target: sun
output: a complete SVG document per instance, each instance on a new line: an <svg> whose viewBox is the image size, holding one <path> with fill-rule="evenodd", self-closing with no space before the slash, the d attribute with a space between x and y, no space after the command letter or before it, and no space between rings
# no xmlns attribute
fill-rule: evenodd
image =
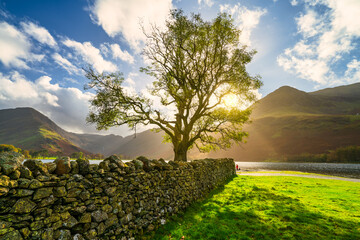
<svg viewBox="0 0 360 240"><path fill-rule="evenodd" d="M228 95L224 96L223 101L224 105L227 107L231 108L238 107L239 103L238 97L234 94L226 94Z"/></svg>

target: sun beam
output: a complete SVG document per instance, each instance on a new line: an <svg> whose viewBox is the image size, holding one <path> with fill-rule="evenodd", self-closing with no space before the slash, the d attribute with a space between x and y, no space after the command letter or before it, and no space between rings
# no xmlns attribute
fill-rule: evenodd
<svg viewBox="0 0 360 240"><path fill-rule="evenodd" d="M238 107L239 103L238 97L234 94L230 94L226 95L223 99L223 103L226 107L231 108Z"/></svg>

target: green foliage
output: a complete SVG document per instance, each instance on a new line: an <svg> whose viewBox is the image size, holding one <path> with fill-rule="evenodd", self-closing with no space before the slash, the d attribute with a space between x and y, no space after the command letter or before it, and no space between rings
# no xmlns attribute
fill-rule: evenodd
<svg viewBox="0 0 360 240"><path fill-rule="evenodd" d="M48 150L46 149L42 149L37 151L35 150L31 150L30 153L32 157L37 158L45 158L50 156L50 154Z"/></svg>
<svg viewBox="0 0 360 240"><path fill-rule="evenodd" d="M0 144L0 152L21 152L23 151L19 148L16 148L15 146L7 144Z"/></svg>
<svg viewBox="0 0 360 240"><path fill-rule="evenodd" d="M328 154L327 155L327 161L330 162L347 162L360 163L360 146L349 146L345 147L337 148L336 150L328 152L330 153Z"/></svg>
<svg viewBox="0 0 360 240"><path fill-rule="evenodd" d="M39 131L40 134L45 138L51 139L64 140L64 138L54 131L46 129L47 128L40 128Z"/></svg>
<svg viewBox="0 0 360 240"><path fill-rule="evenodd" d="M29 150L25 150L24 149L23 154L26 159L30 159L31 157Z"/></svg>
<svg viewBox="0 0 360 240"><path fill-rule="evenodd" d="M360 121L360 115L358 114L356 115L351 115L349 116L350 120L350 122L355 122Z"/></svg>
<svg viewBox="0 0 360 240"><path fill-rule="evenodd" d="M307 153L299 155L284 157L284 161L291 162L324 162L345 163L360 163L360 146L348 146L344 147L341 147L334 150L329 151L328 153L318 154L309 154Z"/></svg>
<svg viewBox="0 0 360 240"><path fill-rule="evenodd" d="M192 205L182 214L175 215L170 221L147 238L152 239L179 239L183 236L187 239L267 239L271 240L278 239L360 239L360 221L359 217L360 205L358 198L360 187L358 183L342 181L293 177L260 177L238 176L223 187L212 192L209 198L204 201Z"/></svg>
<svg viewBox="0 0 360 240"><path fill-rule="evenodd" d="M70 158L77 159L83 159L84 157L84 153L82 152L75 152L71 154L70 157Z"/></svg>
<svg viewBox="0 0 360 240"><path fill-rule="evenodd" d="M166 133L164 141L172 141L176 161L187 161L187 150L195 145L200 151L207 151L230 147L233 142L240 142L248 135L242 131L242 125L249 121L250 110L243 110L239 106L257 100L254 91L262 85L259 76L251 77L244 67L251 61L255 51L247 51L245 46L240 45L239 38L241 31L235 26L232 17L224 13L220 14L212 21L204 21L199 15L193 14L188 18L181 10L174 10L171 14L171 20L166 21L166 30L162 31L154 25L151 33L144 33L148 40L143 51L144 56L148 59L150 65L141 69L141 71L156 79L148 90L151 95L159 100L165 109L156 107L151 99L141 94L132 93L121 86L124 80L122 73L97 73L91 67L86 70L86 76L90 81L86 88L96 90L96 96L91 102L92 108L86 121L97 124L97 129L107 129L113 126L125 124L134 129L137 124L147 125L152 124ZM223 100L230 95L238 96L239 107L226 107ZM175 109L173 114L167 113L171 109Z"/></svg>

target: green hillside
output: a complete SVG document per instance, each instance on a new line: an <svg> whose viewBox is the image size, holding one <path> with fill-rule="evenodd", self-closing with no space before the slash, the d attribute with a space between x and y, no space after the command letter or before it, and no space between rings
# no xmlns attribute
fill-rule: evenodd
<svg viewBox="0 0 360 240"><path fill-rule="evenodd" d="M14 109L8 109L0 110L0 123L1 127L0 132L0 144L10 144L23 149L32 150L48 150L51 154L59 151L65 154L82 151L88 153L90 152L76 146L69 140L66 137L67 132L59 127L47 117L32 108L18 108Z"/></svg>
<svg viewBox="0 0 360 240"><path fill-rule="evenodd" d="M235 146L231 149L227 151L221 151L205 155L213 157L228 156L240 161L250 161L281 160L285 157L309 153L314 154L323 153L340 147L352 145L360 145L360 107L360 83L350 85L326 89L314 92L308 93L289 87L282 87L266 96L253 106L252 123L244 128L250 133L247 143L240 146Z"/></svg>

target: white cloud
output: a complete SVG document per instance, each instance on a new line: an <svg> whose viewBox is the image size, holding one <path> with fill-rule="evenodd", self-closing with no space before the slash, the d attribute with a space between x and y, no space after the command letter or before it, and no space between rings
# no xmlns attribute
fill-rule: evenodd
<svg viewBox="0 0 360 240"><path fill-rule="evenodd" d="M202 5L202 3L208 6L209 7L213 7L211 6L215 3L211 0L198 0L198 4L201 5Z"/></svg>
<svg viewBox="0 0 360 240"><path fill-rule="evenodd" d="M51 106L58 107L60 107L58 103L57 104L58 98L58 97L47 92L46 91L43 95L44 99L46 99L47 103Z"/></svg>
<svg viewBox="0 0 360 240"><path fill-rule="evenodd" d="M101 73L105 71L108 72L113 72L117 70L117 66L113 63L104 59L100 52L100 50L95 47L89 42L79 43L79 42L68 39L64 41L63 40L63 44L70 48L73 48L76 52L77 54L81 56L83 60L91 65L95 68L95 70Z"/></svg>
<svg viewBox="0 0 360 240"><path fill-rule="evenodd" d="M294 6L298 5L298 1L296 0L291 0L290 2L292 6Z"/></svg>
<svg viewBox="0 0 360 240"><path fill-rule="evenodd" d="M326 77L333 74L330 70L326 63L326 62L320 60L307 58L300 58L293 56L288 56L280 55L277 60L279 65L283 67L285 70L297 75L302 78L310 80L320 84L326 84Z"/></svg>
<svg viewBox="0 0 360 240"><path fill-rule="evenodd" d="M241 31L242 31L240 37L240 42L248 46L251 46L251 35L252 31L256 28L260 21L260 17L267 13L267 9L261 9L251 10L243 6L242 7L239 3L235 5L224 4L226 5L220 5L220 11L229 13L235 20L235 22L238 26Z"/></svg>
<svg viewBox="0 0 360 240"><path fill-rule="evenodd" d="M166 18L168 17L169 11L173 8L171 0L158 0L155 2L147 0L96 0L91 10L91 16L96 23L101 26L108 35L112 37L121 34L133 49L140 51L141 43L145 41L145 37L140 26L140 22L142 22L146 31L149 31L151 26L150 23L163 26Z"/></svg>
<svg viewBox="0 0 360 240"><path fill-rule="evenodd" d="M5 76L0 72L0 85L3 86L0 90L0 95L2 96L2 100L0 101L0 105L12 105L19 106L16 104L23 103L27 103L46 104L52 106L58 107L59 106L57 102L58 97L50 93L59 90L59 86L57 84L53 85L50 83L51 79L50 77L46 76L41 77L34 83L30 81L27 81L25 77L21 75L17 72L13 72L10 76Z"/></svg>
<svg viewBox="0 0 360 240"><path fill-rule="evenodd" d="M74 83L78 83L78 81L72 78L66 77L62 80L64 80L68 82Z"/></svg>
<svg viewBox="0 0 360 240"><path fill-rule="evenodd" d="M12 103L18 101L24 101L32 99L36 99L40 97L37 91L34 87L32 82L27 81L24 77L17 72L13 72L10 76L4 76L0 71L0 95L2 96L2 100L4 100L9 103Z"/></svg>
<svg viewBox="0 0 360 240"><path fill-rule="evenodd" d="M291 48L285 49L284 53L278 57L278 63L284 70L294 74L301 78L319 83L321 85L333 85L360 81L354 77L358 74L358 69L353 67L358 60L356 59L348 60L354 50L358 47L358 43L360 39L360 1L356 0L343 0L339 1L333 0L303 0L305 13L295 19L298 26L298 32L302 38ZM339 65L348 67L344 70L339 70Z"/></svg>
<svg viewBox="0 0 360 240"><path fill-rule="evenodd" d="M123 52L118 44L111 44L110 47L112 51L113 57L115 59L119 59L127 62L133 64L134 62L134 57L127 52L126 50L124 51Z"/></svg>
<svg viewBox="0 0 360 240"><path fill-rule="evenodd" d="M131 133L127 126L112 128L108 131L97 131L94 124L87 124L86 121L90 105L90 101L94 96L94 94L89 92L83 92L77 88L67 87L62 87L57 84L54 84L52 78L46 75L32 81L15 71L7 75L0 72L0 109L20 107L31 107L39 111L44 114L65 130L72 132L106 134L112 133L113 134L127 135Z"/></svg>
<svg viewBox="0 0 360 240"><path fill-rule="evenodd" d="M133 87L136 85L135 80L134 82L133 78L138 76L138 73L130 72L128 75L128 76L125 80L126 83L129 83L127 84Z"/></svg>
<svg viewBox="0 0 360 240"><path fill-rule="evenodd" d="M298 31L307 37L311 37L316 35L319 34L324 26L324 19L320 16L314 11L313 10L309 10L306 14L302 14L300 17L296 18L296 20L298 27Z"/></svg>
<svg viewBox="0 0 360 240"><path fill-rule="evenodd" d="M315 56L316 52L316 47L315 45L307 44L303 41L302 40L297 43L296 44L292 49L286 49L285 52L287 55L294 54L298 55L299 56L308 56L310 57Z"/></svg>
<svg viewBox="0 0 360 240"><path fill-rule="evenodd" d="M58 84L52 84L51 81L52 80L51 77L47 76L42 76L36 80L36 85L47 91L58 91L60 88Z"/></svg>
<svg viewBox="0 0 360 240"><path fill-rule="evenodd" d="M26 33L31 36L35 39L41 43L46 44L52 47L56 47L57 45L56 41L54 39L50 33L49 34L48 30L43 27L37 25L31 22L21 22L21 25L25 33Z"/></svg>
<svg viewBox="0 0 360 240"><path fill-rule="evenodd" d="M31 52L31 44L27 37L15 27L5 22L0 22L0 44L1 48L0 55L0 61L7 67L14 67L18 68L29 69L27 62L37 61L41 61L45 55L35 54Z"/></svg>
<svg viewBox="0 0 360 240"><path fill-rule="evenodd" d="M333 0L327 0L327 4L333 11L333 28L338 31L343 30L349 35L353 35L360 36L360 1L356 0L343 0L339 1Z"/></svg>
<svg viewBox="0 0 360 240"><path fill-rule="evenodd" d="M58 53L54 53L52 56L52 57L56 63L60 65L63 68L70 74L72 75L73 74L82 75L82 71L73 65L70 61L63 57L59 54Z"/></svg>
<svg viewBox="0 0 360 240"><path fill-rule="evenodd" d="M128 78L124 81L127 82L130 86L134 86L136 84L134 80L130 78Z"/></svg>
<svg viewBox="0 0 360 240"><path fill-rule="evenodd" d="M14 72L9 75L0 74L0 102L0 109L18 107L31 107L41 112L49 117L62 127L69 131L86 132L95 132L94 126L90 126L86 125L85 120L89 107L89 101L93 96L93 94L87 92L83 93L79 89L73 88L63 88L58 85L51 82L52 79L48 76L43 76L33 82L16 72Z"/></svg>
<svg viewBox="0 0 360 240"><path fill-rule="evenodd" d="M347 64L347 69L345 73L345 80L349 83L359 82L360 78L360 61L353 59L352 61Z"/></svg>
<svg viewBox="0 0 360 240"><path fill-rule="evenodd" d="M350 36L343 35L343 33L337 31L331 30L323 33L323 34L318 40L318 45L317 49L318 53L318 57L321 59L325 59L328 61L337 57L340 57L341 54L347 53L353 49L351 38Z"/></svg>

